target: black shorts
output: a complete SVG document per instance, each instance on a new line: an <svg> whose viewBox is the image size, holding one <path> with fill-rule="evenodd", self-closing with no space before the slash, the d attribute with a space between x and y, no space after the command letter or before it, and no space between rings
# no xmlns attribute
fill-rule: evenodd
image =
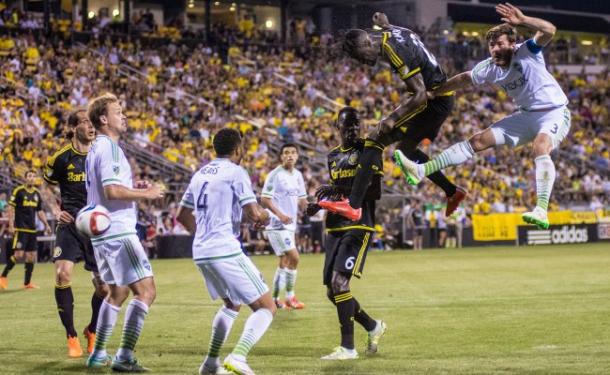
<svg viewBox="0 0 610 375"><path fill-rule="evenodd" d="M432 143L439 133L441 127L447 118L452 112L455 100L453 95L451 96L444 96L438 97L432 100L428 100L426 108L420 113L405 122L394 127L391 132L382 136L380 142L386 146L401 141L407 141L415 146L425 139L429 139Z"/></svg>
<svg viewBox="0 0 610 375"><path fill-rule="evenodd" d="M17 250L21 250L29 252L37 251L37 233L35 232L32 233L16 230L13 239L12 243L12 247L13 251Z"/></svg>
<svg viewBox="0 0 610 375"><path fill-rule="evenodd" d="M68 260L76 263L83 259L85 263L84 268L89 271L96 272L98 271L92 245L89 239L80 234L73 223L69 224L61 224L56 227L56 244L52 254L53 258L53 261L60 260Z"/></svg>
<svg viewBox="0 0 610 375"><path fill-rule="evenodd" d="M413 231L413 236L423 236L423 228L414 228Z"/></svg>
<svg viewBox="0 0 610 375"><path fill-rule="evenodd" d="M448 232L448 237L457 237L457 226L455 225L449 225L447 226Z"/></svg>
<svg viewBox="0 0 610 375"><path fill-rule="evenodd" d="M369 246L372 241L373 232L360 230L350 230L343 232L334 232L330 233L326 236L325 249L325 261L323 273L323 282L326 286L331 284L333 270L348 275L352 275L359 278L361 276Z"/></svg>

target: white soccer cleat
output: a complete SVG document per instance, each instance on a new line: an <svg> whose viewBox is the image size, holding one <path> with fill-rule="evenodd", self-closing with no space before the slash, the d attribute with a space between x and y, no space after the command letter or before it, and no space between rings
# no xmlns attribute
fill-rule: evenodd
<svg viewBox="0 0 610 375"><path fill-rule="evenodd" d="M423 177L419 169L420 165L410 160L399 150L395 150L393 154L393 159L396 164L400 169L407 181L411 185L415 185L419 184Z"/></svg>
<svg viewBox="0 0 610 375"><path fill-rule="evenodd" d="M550 224L547 215L547 211L537 206L534 210L530 212L526 212L522 214L522 219L527 223L532 224L538 227L538 229L548 229Z"/></svg>
<svg viewBox="0 0 610 375"><path fill-rule="evenodd" d="M229 354L225 359L223 364L225 369L229 371L230 374L245 375L255 375L254 371L249 367L246 361L240 360L236 358L233 354Z"/></svg>
<svg viewBox="0 0 610 375"><path fill-rule="evenodd" d="M341 346L337 346L333 351L333 352L325 356L321 357L321 360L353 360L359 358L357 351L354 349L350 350L345 348Z"/></svg>
<svg viewBox="0 0 610 375"><path fill-rule="evenodd" d="M386 333L387 327L384 321L378 319L377 323L377 327L372 331L368 332L367 343L366 354L374 354L378 351L378 347L381 337Z"/></svg>
<svg viewBox="0 0 610 375"><path fill-rule="evenodd" d="M204 361L200 367L199 370L199 375L229 375L233 373L231 372L226 370L223 366L218 359L217 359L215 363L212 365L208 364Z"/></svg>

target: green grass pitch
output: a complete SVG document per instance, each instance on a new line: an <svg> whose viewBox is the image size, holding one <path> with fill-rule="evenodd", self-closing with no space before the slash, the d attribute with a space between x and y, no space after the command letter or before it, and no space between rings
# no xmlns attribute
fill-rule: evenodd
<svg viewBox="0 0 610 375"><path fill-rule="evenodd" d="M326 299L321 280L322 255L306 255L302 257L297 284L297 296L308 305L304 311L279 311L270 329L249 356L250 365L261 374L610 374L610 248L609 244L546 247L492 248L412 252L369 253L363 279L353 281L352 292L370 314L387 322L388 332L381 342L378 356L364 357L365 332L356 325L356 344L362 358L356 361L323 363L318 357L329 353L339 342L339 330L335 309ZM212 317L219 305L210 301L200 275L189 259L153 261L158 297L150 312L136 352L139 359L156 374L196 374L207 347ZM10 275L8 291L0 293L0 374L51 374L86 373L84 359L67 359L64 333L57 316L53 294L53 273L51 264L38 264L33 279L43 288L35 291L21 291L16 288L23 278L23 266L17 266ZM75 313L78 332L88 323L91 288L88 275L79 264L73 284L76 301ZM243 309L222 352L223 357L236 342L250 309ZM269 283L276 266L276 257L267 256L253 258ZM117 325L109 347L111 354L117 349L121 326Z"/></svg>

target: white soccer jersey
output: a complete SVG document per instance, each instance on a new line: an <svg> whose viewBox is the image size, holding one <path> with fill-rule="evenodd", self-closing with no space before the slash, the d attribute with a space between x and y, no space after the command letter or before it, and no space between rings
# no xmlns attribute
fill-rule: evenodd
<svg viewBox="0 0 610 375"><path fill-rule="evenodd" d="M86 158L86 171L87 205L101 204L110 211L111 227L101 236L93 237L92 241L99 242L105 239L116 238L136 233L137 214L135 202L123 200L108 200L104 193L104 186L111 185L120 185L133 189L132 171L128 161L119 145L110 138L104 135L98 135L92 145L91 149Z"/></svg>
<svg viewBox="0 0 610 375"><path fill-rule="evenodd" d="M494 64L491 57L477 64L470 74L474 85L481 85L485 83L500 85L522 110L530 110L556 108L567 104L568 100L555 78L547 71L543 55L540 47L531 39L523 43L517 44L509 67L505 69Z"/></svg>
<svg viewBox="0 0 610 375"><path fill-rule="evenodd" d="M292 218L292 223L285 225L274 214L270 212L270 224L265 228L268 230L282 230L280 229L295 231L298 212L298 200L307 196L304 181L301 172L295 169L290 172L280 165L270 172L265 182L261 197L271 198L274 205L284 214Z"/></svg>
<svg viewBox="0 0 610 375"><path fill-rule="evenodd" d="M197 225L193 247L193 258L196 262L211 260L241 253L241 245L239 241L242 207L256 201L248 174L243 168L235 164L228 159L220 158L209 163L194 174L181 201L181 205L194 210Z"/></svg>

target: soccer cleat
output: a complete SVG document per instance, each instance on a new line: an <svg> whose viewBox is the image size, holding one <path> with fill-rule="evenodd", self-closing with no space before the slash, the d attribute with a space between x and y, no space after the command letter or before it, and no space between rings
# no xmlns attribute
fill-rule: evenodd
<svg viewBox="0 0 610 375"><path fill-rule="evenodd" d="M93 353L94 347L95 346L96 334L95 332L90 332L87 325L84 330L83 334L87 339L87 350L89 354Z"/></svg>
<svg viewBox="0 0 610 375"><path fill-rule="evenodd" d="M285 308L290 309L304 309L305 305L305 304L297 300L296 296L292 296L294 297L286 298L285 303Z"/></svg>
<svg viewBox="0 0 610 375"><path fill-rule="evenodd" d="M361 208L356 209L351 206L348 199L344 199L339 201L334 201L322 200L318 202L319 206L326 210L337 214L345 217L353 221L359 221L363 212Z"/></svg>
<svg viewBox="0 0 610 375"><path fill-rule="evenodd" d="M547 216L547 212L542 208L536 207L533 211L522 213L522 220L529 224L532 224L538 227L538 229L548 229L550 224Z"/></svg>
<svg viewBox="0 0 610 375"><path fill-rule="evenodd" d="M199 370L199 374L202 375L229 375L233 373L229 371L224 368L218 359L217 359L214 365L209 365L204 361L200 367Z"/></svg>
<svg viewBox="0 0 610 375"><path fill-rule="evenodd" d="M83 351L80 344L78 337L74 336L75 337L68 337L67 340L68 352L68 356L71 358L78 358L82 356L83 355Z"/></svg>
<svg viewBox="0 0 610 375"><path fill-rule="evenodd" d="M376 328L372 332L368 332L366 354L375 354L378 350L378 345L381 338L385 333L387 329L385 322L380 319Z"/></svg>
<svg viewBox="0 0 610 375"><path fill-rule="evenodd" d="M86 363L86 367L94 369L97 369L104 368L110 365L112 361L111 357L108 355L102 358L98 358L93 356L94 355L90 355L87 360Z"/></svg>
<svg viewBox="0 0 610 375"><path fill-rule="evenodd" d="M111 369L116 372L131 373L140 373L149 372L151 369L146 368L139 364L139 363L135 357L127 360L119 360L115 357L112 361L111 365Z"/></svg>
<svg viewBox="0 0 610 375"><path fill-rule="evenodd" d="M234 374L243 375L255 375L254 371L250 368L245 360L240 360L236 358L233 354L229 354L225 359L223 364L225 369L229 371Z"/></svg>
<svg viewBox="0 0 610 375"><path fill-rule="evenodd" d="M447 197L447 203L445 217L449 217L459 206L460 203L466 198L467 194L466 190L460 187L456 187L456 191L453 196Z"/></svg>
<svg viewBox="0 0 610 375"><path fill-rule="evenodd" d="M360 358L357 352L354 348L350 350L338 345L333 351L333 352L320 358L322 360L351 360Z"/></svg>
<svg viewBox="0 0 610 375"><path fill-rule="evenodd" d="M22 287L25 289L39 289L41 288L37 285L31 282L28 284L26 284Z"/></svg>
<svg viewBox="0 0 610 375"><path fill-rule="evenodd" d="M8 281L7 277L0 277L0 290L7 290L8 288Z"/></svg>
<svg viewBox="0 0 610 375"><path fill-rule="evenodd" d="M276 306L277 309L284 309L286 307L281 301L279 298L274 298L274 302Z"/></svg>
<svg viewBox="0 0 610 375"><path fill-rule="evenodd" d="M393 159L397 166L398 166L405 177L409 185L416 185L420 183L423 176L419 176L418 164L410 160L399 150L395 150L393 154Z"/></svg>

